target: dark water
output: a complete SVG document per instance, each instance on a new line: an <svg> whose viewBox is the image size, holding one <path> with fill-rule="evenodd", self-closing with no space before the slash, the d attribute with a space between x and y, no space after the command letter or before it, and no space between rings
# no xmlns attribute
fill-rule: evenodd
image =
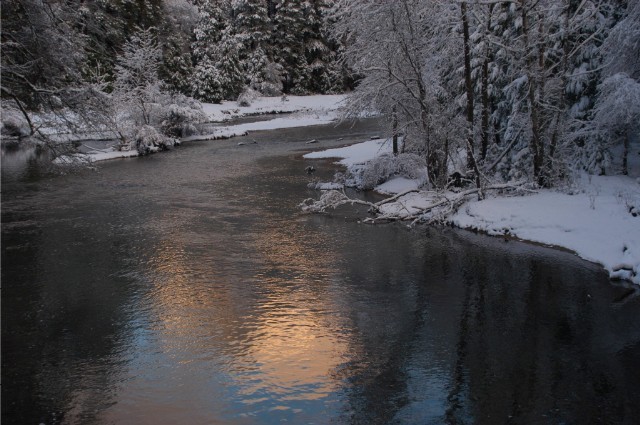
<svg viewBox="0 0 640 425"><path fill-rule="evenodd" d="M403 225L368 226L357 223L349 209L326 217L299 214L296 204L315 193L306 189L305 161L298 158L306 140L317 138L320 146L335 145L377 133L376 123L364 122L353 128L319 127L253 134L247 139L192 143L169 153L102 164L98 170L63 176L42 176L35 155L16 165L10 153L3 157L2 214L2 424L68 423L73 424L294 424L587 423L635 423L640 416L640 298L636 289L611 283L599 267L562 252L448 229L420 228L409 232ZM329 176L336 167L318 161L319 172ZM236 146L240 141L256 141L256 145Z"/></svg>

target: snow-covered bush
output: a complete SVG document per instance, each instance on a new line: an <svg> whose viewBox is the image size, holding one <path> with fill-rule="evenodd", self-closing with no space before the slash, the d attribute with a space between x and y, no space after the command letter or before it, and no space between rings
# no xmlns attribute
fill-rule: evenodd
<svg viewBox="0 0 640 425"><path fill-rule="evenodd" d="M117 58L115 80L112 85L111 93L102 93L102 117L104 124L108 129L116 132L120 141L119 149L124 150L136 149L142 154L157 150L165 149L176 144L174 138L196 133L195 124L204 121L206 117L199 102L182 94L169 92L157 75L162 54L151 28L137 32L126 44L123 53Z"/></svg>
<svg viewBox="0 0 640 425"><path fill-rule="evenodd" d="M347 184L362 190L369 190L384 182L394 175L402 176L411 179L417 179L423 184L428 181L426 161L421 157L415 154L409 153L404 153L397 156L386 154L381 155L359 167L351 167L346 178Z"/></svg>
<svg viewBox="0 0 640 425"><path fill-rule="evenodd" d="M195 124L206 120L206 115L203 110L201 104L196 100L180 94L169 95L165 100L166 104L161 105L158 118L160 128L163 134L173 137L183 137L196 134L197 130Z"/></svg>
<svg viewBox="0 0 640 425"><path fill-rule="evenodd" d="M28 121L27 121L22 113L13 105L8 102L2 102L2 109L0 133L2 136L17 137L23 137L27 136L31 133Z"/></svg>
<svg viewBox="0 0 640 425"><path fill-rule="evenodd" d="M135 139L136 148L139 154L143 155L161 150L166 150L175 145L176 143L176 139L171 138L161 133L154 127L148 125L144 125L139 128L136 134Z"/></svg>
<svg viewBox="0 0 640 425"><path fill-rule="evenodd" d="M242 107L248 107L259 97L259 93L251 88L247 86L239 96L237 100L238 105Z"/></svg>

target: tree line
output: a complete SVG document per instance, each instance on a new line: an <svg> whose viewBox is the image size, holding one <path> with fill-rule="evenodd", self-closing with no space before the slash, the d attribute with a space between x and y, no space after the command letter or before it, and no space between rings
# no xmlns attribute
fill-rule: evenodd
<svg viewBox="0 0 640 425"><path fill-rule="evenodd" d="M457 0L399 0L393 1L337 0L334 11L336 37L345 40L347 64L362 77L350 101L352 113L368 109L383 111L388 118L392 134L403 133L409 149L420 153L426 160L432 186L445 187L453 170L471 177L478 187L484 181L528 180L545 187L555 184L577 169L598 173L627 173L630 151L640 131L640 3L636 0ZM461 154L464 158L456 164L455 159Z"/></svg>
<svg viewBox="0 0 640 425"><path fill-rule="evenodd" d="M640 122L640 0L631 0L232 0L5 0L1 9L3 132L9 130L11 115L27 121L30 135L41 133L43 115L55 116L47 125L88 126L113 129L124 146L145 137L164 147L169 142L162 138L180 136L201 113L191 98L211 102L237 98L242 92L253 91L267 95L351 92L347 113L356 117L368 110L386 116L393 139L403 134L404 148L425 157L431 187L447 187L454 171L481 185L483 181L527 180L550 187L580 168L593 173L627 173L630 154L637 148Z"/></svg>
<svg viewBox="0 0 640 425"><path fill-rule="evenodd" d="M337 58L342 45L330 34L327 13L333 2L328 0L166 0L7 0L2 6L3 82L3 96L16 95L27 105L37 104L44 89L55 88L90 77L98 71L114 77L115 63L125 44L137 31L153 28L162 54L159 75L169 89L209 102L236 98L246 86L265 94L290 93L298 94L340 92L349 84L348 72Z"/></svg>
<svg viewBox="0 0 640 425"><path fill-rule="evenodd" d="M351 82L348 70L338 56L343 46L332 36L328 12L333 4L331 0L6 0L1 7L2 67L3 132L21 136L45 136L55 130L51 127L66 127L65 131L109 128L122 142L122 146L133 143L143 126L152 127L163 134L151 134L158 140L165 136L179 136L181 126L198 117L197 105L190 98L205 102L233 101L244 91L266 95L324 93L343 92ZM142 133L149 135L151 129L147 128Z"/></svg>

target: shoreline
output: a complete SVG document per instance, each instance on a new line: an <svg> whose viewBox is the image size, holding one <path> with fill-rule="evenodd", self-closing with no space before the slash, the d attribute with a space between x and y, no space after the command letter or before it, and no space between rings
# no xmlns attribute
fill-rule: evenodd
<svg viewBox="0 0 640 425"><path fill-rule="evenodd" d="M454 199L459 195L455 192L437 193L420 190L421 182L417 179L395 176L376 186L374 190L387 196L403 194L393 201L379 205L379 218L400 221L410 219L415 223L433 221L464 230L491 236L503 237L570 252L587 261L598 264L607 272L612 280L624 280L640 286L640 178L634 176L576 176L571 185L564 188L535 190L523 195L488 195L482 200L465 199L459 207L453 210L428 210L435 200ZM381 142L365 141L357 145L308 153L302 157L309 160L333 158L334 163L353 169L391 150ZM324 184L320 182L315 186L321 190Z"/></svg>
<svg viewBox="0 0 640 425"><path fill-rule="evenodd" d="M310 96L259 97L249 106L239 106L236 102L225 101L220 104L203 104L203 110L209 119L202 124L220 124L236 119L261 116L273 116L272 119L246 123L227 125L216 127L209 133L183 137L176 140L175 145L196 141L219 140L245 136L254 131L261 131L322 125L337 121L338 117L338 110L347 95L314 95ZM99 152L87 152L70 155L63 155L53 160L56 165L70 165L78 162L91 164L97 162L118 159L131 158L140 156L136 150L124 151L119 151L111 149L106 149ZM287 113L286 117L279 116Z"/></svg>

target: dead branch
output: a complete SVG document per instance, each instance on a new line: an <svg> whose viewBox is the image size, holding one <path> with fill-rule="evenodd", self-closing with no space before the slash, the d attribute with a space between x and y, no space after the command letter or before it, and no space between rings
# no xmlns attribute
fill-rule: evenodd
<svg viewBox="0 0 640 425"><path fill-rule="evenodd" d="M397 201L405 195L415 192L422 192L416 189L408 190L385 199L376 203L350 198L342 191L333 190L324 192L318 200L311 198L305 200L299 206L303 211L313 213L325 213L329 209L335 209L344 205L364 205L370 207L369 211L378 215L363 219L362 223L373 224L380 222L403 221L411 221L411 226L421 222L431 223L443 221L457 211L467 200L470 196L481 192L505 190L522 191L527 182L522 182L494 185L482 188L475 188L450 195L446 193L437 193L442 198L423 208L416 208L416 212L410 212L404 203L400 205L407 213L406 215L395 213L381 213L380 206ZM428 214L446 205L446 209L439 211L437 217Z"/></svg>

